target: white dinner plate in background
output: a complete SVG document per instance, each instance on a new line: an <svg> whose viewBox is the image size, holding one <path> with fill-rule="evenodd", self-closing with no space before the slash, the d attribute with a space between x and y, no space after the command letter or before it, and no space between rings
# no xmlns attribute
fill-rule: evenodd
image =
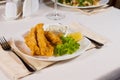
<svg viewBox="0 0 120 80"><path fill-rule="evenodd" d="M82 8L80 9L84 8L82 9L87 8L95 8L100 7L107 4L109 1L110 0L100 0L99 5L87 6L77 6L79 7L75 6L72 6L63 4L58 2L57 4L64 7L73 8ZM56 2L54 0L51 1Z"/></svg>

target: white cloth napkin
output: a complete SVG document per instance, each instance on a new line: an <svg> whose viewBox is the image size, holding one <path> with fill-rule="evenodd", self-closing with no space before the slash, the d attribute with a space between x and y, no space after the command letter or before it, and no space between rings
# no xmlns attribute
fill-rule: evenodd
<svg viewBox="0 0 120 80"><path fill-rule="evenodd" d="M10 79L15 80L19 78L24 77L26 75L30 74L30 71L29 73L23 65L22 66L20 60L11 52L7 52L3 50L2 49L0 45L0 67Z"/></svg>
<svg viewBox="0 0 120 80"><path fill-rule="evenodd" d="M80 10L81 13L87 15L93 15L99 13L105 12L111 9L113 7L111 7L104 9L105 8L101 9L98 9L94 10L96 9L90 10Z"/></svg>
<svg viewBox="0 0 120 80"><path fill-rule="evenodd" d="M10 52L3 51L1 47L0 48L0 66L3 71L13 80L21 78L30 74L33 74L27 70L22 63L15 55L14 53ZM90 31L88 30L90 29L84 28L86 27L79 25L81 24L76 23L72 23L70 26L70 28L75 30L76 31L80 30L78 31L82 32L82 34L92 38L99 41L103 43L106 43L107 42L106 38L104 38ZM50 62L37 60L30 58L26 57L23 55L21 54L24 54L20 52L15 46L13 42L11 42L12 47L19 53L19 55L23 56L24 58L28 60L28 62L32 64L37 70L40 70L52 64L57 63L55 62ZM96 46L92 45L89 49L93 48Z"/></svg>

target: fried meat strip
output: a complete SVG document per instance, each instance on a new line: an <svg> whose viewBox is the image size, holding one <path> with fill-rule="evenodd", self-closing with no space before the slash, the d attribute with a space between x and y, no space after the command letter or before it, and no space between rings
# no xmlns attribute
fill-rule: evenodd
<svg viewBox="0 0 120 80"><path fill-rule="evenodd" d="M45 31L45 35L48 40L54 45L61 44L62 42L59 36L54 33L50 31Z"/></svg>
<svg viewBox="0 0 120 80"><path fill-rule="evenodd" d="M31 52L31 55L35 55L46 56L53 56L53 54L54 48L51 44L46 38L44 33L43 24L41 23L39 24L38 24L33 28L31 30L28 34L24 37L26 45L30 48Z"/></svg>
<svg viewBox="0 0 120 80"><path fill-rule="evenodd" d="M41 55L44 56L53 56L54 47L51 45L49 41L47 41L46 37L45 37L43 28L43 24L39 24L36 26L37 36L37 40L39 48L41 52Z"/></svg>
<svg viewBox="0 0 120 80"><path fill-rule="evenodd" d="M34 28L32 28L30 32L24 37L26 45L30 48L31 52L31 56L32 55L40 54L39 47L37 45L36 37L35 32L36 34L36 29Z"/></svg>

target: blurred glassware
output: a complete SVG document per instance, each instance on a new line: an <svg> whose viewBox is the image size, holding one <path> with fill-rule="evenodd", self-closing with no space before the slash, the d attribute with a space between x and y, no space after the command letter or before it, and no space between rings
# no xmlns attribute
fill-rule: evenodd
<svg viewBox="0 0 120 80"><path fill-rule="evenodd" d="M9 17L13 17L17 16L17 5L15 3L11 2L7 2L5 8L5 16L9 18Z"/></svg>
<svg viewBox="0 0 120 80"><path fill-rule="evenodd" d="M40 4L39 0L24 0L23 7L23 17L27 17L30 16L39 10L39 4Z"/></svg>
<svg viewBox="0 0 120 80"><path fill-rule="evenodd" d="M65 15L62 14L57 11L57 0L55 0L54 5L54 11L52 12L47 14L47 18L53 20L59 20L65 18Z"/></svg>
<svg viewBox="0 0 120 80"><path fill-rule="evenodd" d="M5 19L15 19L19 17L22 12L22 1L20 0L8 0L6 1L5 10L5 16L4 14Z"/></svg>

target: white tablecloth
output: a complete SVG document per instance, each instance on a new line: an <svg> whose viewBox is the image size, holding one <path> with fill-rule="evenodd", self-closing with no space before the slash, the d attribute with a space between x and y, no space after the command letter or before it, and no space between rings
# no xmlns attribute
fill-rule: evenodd
<svg viewBox="0 0 120 80"><path fill-rule="evenodd" d="M89 16L81 13L77 10L61 7L58 8L60 12L64 14L65 15L65 19L64 19L57 21L50 20L46 18L46 14L47 14L53 10L53 8L42 3L40 5L40 10L35 14L30 17L22 19L11 21L6 21L2 16L4 13L4 9L2 8L0 8L0 36L3 35L9 38L13 36L19 36L25 31L29 29L39 22L50 23L63 23L68 24L72 22L77 22L83 25L100 34L104 36L110 40L110 43L102 48L97 50L95 49L85 52L82 56L80 56L75 59L68 62L64 62L64 63L61 62L50 67L44 69L36 73L22 79L23 80L96 80L100 78L114 70L120 67L120 45L119 47L120 38L119 33L120 35L120 10L116 9L117 8L112 8L103 12L92 15ZM0 79L5 80L9 80L4 74L1 70L0 72Z"/></svg>

